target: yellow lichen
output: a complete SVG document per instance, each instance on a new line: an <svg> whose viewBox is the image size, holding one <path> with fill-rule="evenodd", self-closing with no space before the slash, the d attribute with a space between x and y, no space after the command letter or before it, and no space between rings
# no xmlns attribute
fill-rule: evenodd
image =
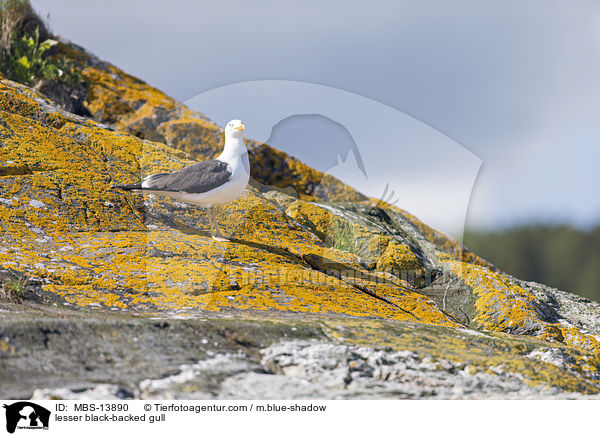
<svg viewBox="0 0 600 436"><path fill-rule="evenodd" d="M187 154L163 145L105 129L97 124L57 112L60 127L45 122L49 107L34 105L39 97L15 88L7 81L2 84L14 105L7 111L0 111L0 133L4 138L3 153L12 161L32 170L3 175L0 190L2 197L11 200L0 204L0 223L7 249L0 251L0 260L15 271L24 271L45 280L42 288L77 306L156 311L222 310L241 309L342 314L455 325L455 321L438 309L432 301L414 291L407 282L367 272L357 255L328 246L311 231L277 208L251 187L238 201L217 212L223 231L233 236L232 243L225 246L209 239L205 212L193 207L184 208L152 199L152 217L145 217L141 198L110 189L113 184L131 182L148 173L178 169L192 162ZM121 76L124 82L112 83L106 73L88 70L86 74L98 74L97 80L112 88L113 97L129 86L133 88L131 99L138 91L128 76ZM148 107L159 103L168 109L171 105L169 98L156 94ZM155 220L155 216L170 220L169 225ZM314 206L313 214L328 213ZM29 106L16 105L22 98ZM178 122L165 126L165 133Z"/></svg>
<svg viewBox="0 0 600 436"><path fill-rule="evenodd" d="M1 82L0 133L4 141L0 153L0 221L4 246L0 250L0 260L4 268L39 278L43 290L68 304L89 309L187 313L245 311L253 313L314 315L330 321L329 315L344 317L343 328L324 320L331 336L353 341L469 361L469 371L489 371L498 365L525 376L530 384L544 383L573 391L598 392L597 382L579 377L586 372L599 372L599 347L596 338L571 325L548 321L534 295L508 279L455 241L434 230L400 209L366 198L334 178L310 168L298 160L264 144L249 143L253 174L262 184L293 188L301 200L286 199L286 214L251 186L240 199L216 212L223 231L232 237L229 244L210 239L205 211L156 198L142 198L110 189L113 184L132 182L149 173L176 170L196 160L214 156L222 146L222 129L155 89L108 64L97 63L78 49L61 44L61 50L81 64L89 92L87 106L97 120L110 123L122 133L57 110L34 91L5 80ZM476 298L474 323L491 334L469 331L406 280L397 271L424 271L421 256L411 243L391 235L382 235L367 223L354 222L308 200L356 201L390 210L408 220L422 236L438 248L437 258L469 286ZM561 349L576 361L565 376L552 364L532 360L527 353L542 346ZM414 340L413 329L435 329L436 342ZM504 332L531 334L539 338L508 336ZM0 352L14 352L10 345L0 341ZM480 334L486 339L471 339Z"/></svg>
<svg viewBox="0 0 600 436"><path fill-rule="evenodd" d="M448 256L440 255L449 265L452 271L469 286L476 297L475 305L476 315L474 321L479 327L489 331L502 332L511 332L535 334L547 340L559 342L572 347L584 350L591 353L600 354L600 342L594 336L582 333L579 328L572 326L566 326L556 322L548 321L544 315L542 306L533 293L512 282L509 278L481 266L455 261Z"/></svg>
<svg viewBox="0 0 600 436"><path fill-rule="evenodd" d="M143 81L125 73L111 64L93 58L89 54L74 46L59 44L61 53L79 65L88 88L86 106L96 120L111 124L119 130L153 141L159 141L190 154L195 161L214 157L221 149L223 143L221 129L200 114L191 110ZM262 184L286 188L290 187L303 199L310 201L318 200L341 201L364 201L365 197L349 186L329 175L316 170L288 155L265 144L250 141L249 157L251 162L252 176Z"/></svg>
<svg viewBox="0 0 600 436"><path fill-rule="evenodd" d="M4 339L0 339L0 355L3 354L9 354L13 356L17 353L14 347Z"/></svg>

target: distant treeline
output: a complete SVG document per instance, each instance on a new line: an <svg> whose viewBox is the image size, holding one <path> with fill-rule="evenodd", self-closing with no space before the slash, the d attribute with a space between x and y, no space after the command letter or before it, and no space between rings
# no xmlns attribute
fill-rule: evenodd
<svg viewBox="0 0 600 436"><path fill-rule="evenodd" d="M466 232L463 243L475 253L489 261L502 270L520 279L539 282L559 289L573 292L593 300L600 301L600 226L587 232L566 226L550 227L538 225L521 227L494 232Z"/></svg>

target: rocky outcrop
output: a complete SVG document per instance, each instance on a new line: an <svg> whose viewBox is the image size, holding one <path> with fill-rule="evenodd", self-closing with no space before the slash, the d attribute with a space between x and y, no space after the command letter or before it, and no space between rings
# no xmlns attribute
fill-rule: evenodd
<svg viewBox="0 0 600 436"><path fill-rule="evenodd" d="M140 80L97 58L80 47L70 43L62 43L59 48L62 55L79 64L88 89L86 107L97 121L111 125L117 129L147 140L160 142L186 152L193 160L202 160L213 157L221 152L223 145L223 129L212 122L203 115L190 109ZM366 197L329 175L313 169L294 158L265 144L247 140L252 171L252 177L261 184L290 189L301 198L306 200L343 201L355 201L366 200Z"/></svg>
<svg viewBox="0 0 600 436"><path fill-rule="evenodd" d="M63 44L60 50L81 66L88 90L86 107L97 121L65 112L33 90L3 79L0 88L0 216L3 289L0 316L0 397L69 396L82 389L90 395L192 398L282 397L323 396L340 398L440 396L444 398L519 395L541 396L597 393L600 388L600 305L570 294L512 278L404 211L365 197L349 187L264 144L250 143L252 174L257 181L239 200L217 211L221 229L232 238L230 244L211 240L205 213L197 208L154 196L143 198L112 190L111 185L131 182L148 173L173 170L219 152L222 129L164 94L72 45ZM20 279L24 295L20 304L8 298L15 279Z"/></svg>
<svg viewBox="0 0 600 436"><path fill-rule="evenodd" d="M220 211L223 232L233 237L233 244L218 243L208 238L205 212L181 203L151 197L146 200L111 190L111 185L139 178L139 174L174 169L190 163L189 156L163 145L109 130L105 126L44 106L48 103L26 89L4 82L4 102L11 107L37 107L36 115L3 113L3 165L1 218L5 234L5 245L0 254L5 266L35 277L44 291L52 293L71 304L86 307L93 305L129 310L157 311L224 310L235 308L323 313L328 312L399 319L410 319L456 326L453 317L439 309L432 300L418 293L410 282L383 269L371 268L347 244L359 244L353 233L361 234L360 243L370 250L369 259L377 264L379 236L366 217L368 206L344 217L345 209L324 209L275 191L263 195L251 186L240 200ZM292 218L312 208L321 210L325 217L339 215L340 234L325 235L323 222L312 230ZM422 261L432 267L431 261L423 257Z"/></svg>

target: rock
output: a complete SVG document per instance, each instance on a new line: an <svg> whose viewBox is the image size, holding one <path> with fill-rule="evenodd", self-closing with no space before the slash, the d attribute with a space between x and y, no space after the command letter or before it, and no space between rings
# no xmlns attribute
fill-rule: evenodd
<svg viewBox="0 0 600 436"><path fill-rule="evenodd" d="M206 341L203 347L207 356L195 363L180 365L174 373L160 378L140 379L130 384L102 384L88 387L35 390L34 399L117 399L130 396L137 399L283 399L321 398L326 399L368 399L379 398L434 399L563 398L600 398L597 393L592 395L574 394L563 388L570 383L580 383L583 390L594 386L585 382L586 377L571 368L574 362L568 351L555 348L538 348L513 360L514 355L502 362L482 367L465 352L458 361L423 354L421 347L417 346L414 350L385 348L337 343L322 337L309 340L289 339L260 348L255 352L239 349L234 353L223 351L211 351L215 343ZM505 349L507 343L492 336L482 335L473 340L472 345L489 343L489 358ZM237 327L227 320L218 320L229 329ZM440 331L442 337L456 337L451 328L445 334ZM533 382L543 380L553 380L551 384ZM178 329L176 320L171 328Z"/></svg>
<svg viewBox="0 0 600 436"><path fill-rule="evenodd" d="M72 390L67 388L49 389L36 389L31 397L32 400L42 400L46 399L53 400L114 400L133 399L133 393L117 385L105 384L100 384L88 389Z"/></svg>
<svg viewBox="0 0 600 436"><path fill-rule="evenodd" d="M147 200L111 190L113 184L131 182L144 173L177 168L192 162L187 155L164 146L112 131L102 126L56 109L50 113L39 105L35 116L41 119L51 118L61 128L56 128L23 115L4 112L2 160L9 167L18 164L30 170L4 177L0 187L3 198L10 198L13 203L0 205L0 221L8 231L3 235L6 249L0 258L16 262L12 270L42 278L41 292L59 297L67 303L83 307L98 306L119 310L187 311L245 309L322 313L331 312L356 315L416 319L402 305L419 306L420 320L455 326L455 321L427 298L417 293L411 284L393 276L386 277L368 269L356 254L331 247L251 187L241 199L220 211L223 231L233 237L232 244L219 243L207 238L207 222L204 211L150 196ZM17 104L35 105L35 101L6 82L5 94Z"/></svg>
<svg viewBox="0 0 600 436"><path fill-rule="evenodd" d="M75 44L64 42L59 47L60 53L80 65L87 87L87 108L96 120L111 125L117 129L147 140L161 142L186 152L193 160L204 160L213 157L221 152L223 145L223 129L210 121L207 117L190 109L140 80L99 59ZM366 197L333 177L313 169L296 159L265 144L246 139L253 177L261 184L293 189L302 198L307 200L354 201L366 200Z"/></svg>
<svg viewBox="0 0 600 436"><path fill-rule="evenodd" d="M62 108L69 112L79 115L87 116L91 115L84 103L86 99L87 90L84 83L76 83L68 85L61 83L56 80L44 80L39 81L35 86L36 90L59 105Z"/></svg>
<svg viewBox="0 0 600 436"><path fill-rule="evenodd" d="M65 111L32 89L2 79L0 87L0 251L2 288L0 303L0 397L106 398L131 395L137 398L295 398L306 397L347 398L493 398L595 395L600 389L600 305L542 285L520 281L500 271L459 244L400 209L370 198L264 144L250 143L253 175L257 180L240 199L216 212L224 233L231 236L230 244L211 240L204 210L152 195L143 198L112 190L111 185L132 182L149 173L174 170L201 158L212 157L221 147L221 129L202 116L72 44L62 44L60 50L81 66L88 90L86 106L97 122ZM20 305L7 297L8 277L22 277L24 296Z"/></svg>

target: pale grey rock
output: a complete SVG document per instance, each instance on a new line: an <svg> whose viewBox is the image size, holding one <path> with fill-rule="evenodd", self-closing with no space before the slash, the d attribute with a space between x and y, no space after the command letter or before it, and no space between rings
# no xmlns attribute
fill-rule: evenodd
<svg viewBox="0 0 600 436"><path fill-rule="evenodd" d="M501 365L489 368L490 372L474 372L471 366L444 359L435 361L411 351L387 351L319 341L289 341L275 344L261 350L260 364L256 363L245 353L219 354L192 365L182 365L178 373L162 379L150 379L140 382L134 398L143 399L382 399L600 399L598 395L590 396L574 393L560 392L553 388L532 387L525 383L521 375L504 371ZM65 389L35 391L34 399L60 398L66 399L116 399L123 389L116 386L100 385L86 391L71 394ZM567 366L572 362L559 349L549 348L534 351L528 356L561 367Z"/></svg>

